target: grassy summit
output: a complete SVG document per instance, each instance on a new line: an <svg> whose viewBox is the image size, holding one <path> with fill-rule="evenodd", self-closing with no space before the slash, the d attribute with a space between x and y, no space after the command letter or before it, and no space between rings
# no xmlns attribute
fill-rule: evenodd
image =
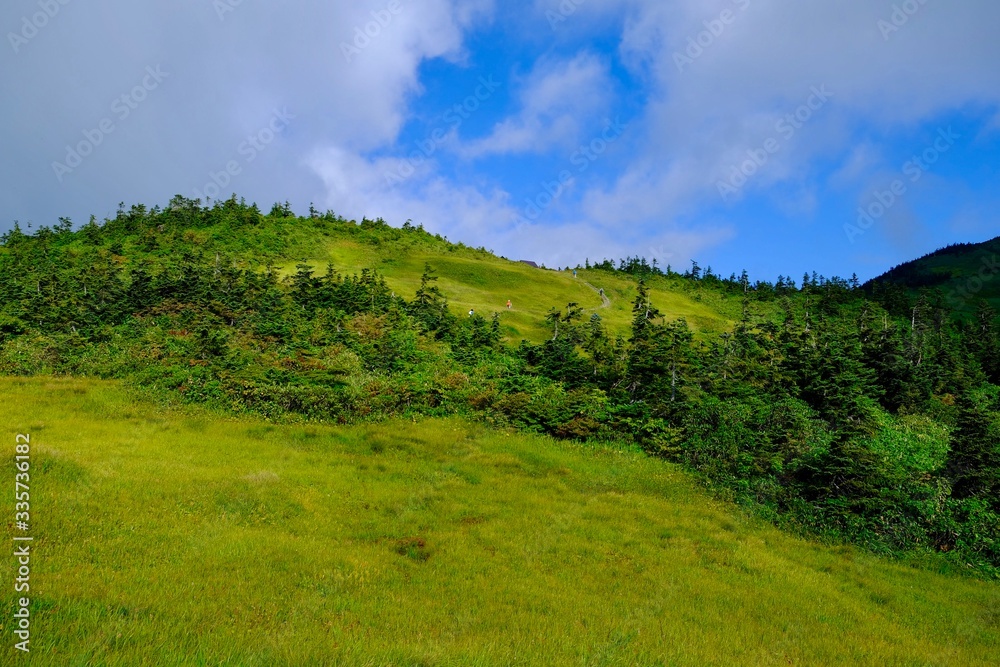
<svg viewBox="0 0 1000 667"><path fill-rule="evenodd" d="M540 343L552 334L544 325L545 315L551 307L562 307L571 302L578 303L588 315L596 312L613 332L626 334L632 318L631 307L637 293L635 281L603 271L579 270L575 279L570 271L556 271L534 268L521 262L504 259L481 250L436 243L410 244L389 238L373 242L357 242L342 232L325 237L322 246L300 260L320 268L331 262L339 271L350 273L373 267L384 275L392 289L408 298L418 289L425 264L430 264L440 276L440 287L458 313L472 309L486 316L494 312L501 313L505 334L515 342L521 338ZM673 317L686 317L697 330L720 332L732 327L732 321L719 311L720 300L707 304L664 280L656 280L651 285L653 298L663 311ZM282 264L284 274L294 273L296 261ZM606 307L598 293L603 288L610 302ZM507 299L512 301L512 310L506 310Z"/></svg>
<svg viewBox="0 0 1000 667"><path fill-rule="evenodd" d="M331 221L318 218L288 218L269 218L268 224L250 229L235 247L224 224L207 230L196 239L249 255L259 255L263 249L278 249L274 256L283 276L293 275L298 264L308 264L321 272L329 264L341 273L350 274L371 268L383 275L394 292L410 300L418 288L426 264L431 265L439 277L439 285L456 313L465 313L472 309L486 317L500 312L506 336L514 343L523 338L539 343L552 335L543 322L550 308L577 302L588 315L597 313L613 333L627 334L632 317L631 306L637 294L635 279L612 272L580 269L575 279L571 272L536 268L515 259L501 258L483 248L474 248L447 240L414 227L394 228L380 221ZM679 281L653 278L650 283L652 297L664 313L671 318L686 317L696 330L718 333L730 329L739 307L709 290L692 290ZM598 290L603 289L609 302L604 304ZM512 310L506 310L507 300L512 300Z"/></svg>

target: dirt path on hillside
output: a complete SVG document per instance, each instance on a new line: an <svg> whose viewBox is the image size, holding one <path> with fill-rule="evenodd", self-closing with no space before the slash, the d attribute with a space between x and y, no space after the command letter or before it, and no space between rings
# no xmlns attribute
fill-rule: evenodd
<svg viewBox="0 0 1000 667"><path fill-rule="evenodd" d="M581 281L586 285L593 290L599 294L602 300L602 306L599 308L608 308L611 304L611 300L599 289L595 287L586 281Z"/></svg>

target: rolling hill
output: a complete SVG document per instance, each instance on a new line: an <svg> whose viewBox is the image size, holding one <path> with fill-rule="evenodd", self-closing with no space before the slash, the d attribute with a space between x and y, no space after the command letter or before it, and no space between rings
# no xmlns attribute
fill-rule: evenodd
<svg viewBox="0 0 1000 667"><path fill-rule="evenodd" d="M996 322L984 321L973 336L937 303L898 316L850 281L814 275L770 283L703 272L665 273L637 258L558 271L529 266L407 226L317 213L301 218L279 204L267 214L235 198L208 206L178 198L165 210L137 205L104 221L7 232L0 241L0 377L6 430L32 434L32 516L41 555L32 613L39 619L40 664L497 664L988 664L997 651L996 582L1000 574L1000 339Z"/></svg>
<svg viewBox="0 0 1000 667"><path fill-rule="evenodd" d="M485 314L501 312L506 335L514 341L524 338L538 343L552 335L543 325L547 311L553 307L561 308L572 302L578 303L588 315L597 313L612 331L625 334L632 319L632 304L637 294L635 281L606 271L579 269L575 278L569 270L558 271L535 268L522 262L504 259L487 252L425 238L408 243L392 238L374 242L356 241L341 229L323 236L321 245L295 262L282 263L284 275L290 275L299 261L320 267L329 263L339 270L351 273L373 267L384 275L394 290L409 297L418 289L424 265L429 263L440 277L439 286L458 312L472 310ZM696 330L718 333L730 329L733 323L725 311L728 304L718 299L710 302L675 283L657 279L650 282L652 296L663 311L673 317L686 317ZM602 288L609 300L606 306L598 293ZM512 301L512 310L506 311L507 299Z"/></svg>
<svg viewBox="0 0 1000 667"><path fill-rule="evenodd" d="M933 289L941 293L948 307L961 316L968 316L975 313L978 303L986 300L995 310L1000 310L1000 237L980 243L952 245L898 266L866 284L866 289L873 290L878 286L893 285L905 288L912 294L922 289Z"/></svg>

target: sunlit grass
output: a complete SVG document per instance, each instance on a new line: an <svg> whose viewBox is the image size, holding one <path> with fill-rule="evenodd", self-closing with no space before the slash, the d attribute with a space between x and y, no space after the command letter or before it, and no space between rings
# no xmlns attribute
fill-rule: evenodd
<svg viewBox="0 0 1000 667"><path fill-rule="evenodd" d="M32 664L45 665L788 665L989 665L1000 657L1000 586L911 569L846 548L830 548L790 537L707 497L678 469L635 452L563 443L484 428L457 420L398 421L372 426L275 425L256 420L237 420L130 399L117 385L76 380L2 378L3 430L12 456L15 433L31 432L34 536ZM10 639L10 613L3 614L0 632ZM0 650L0 663L14 664L10 646Z"/></svg>
<svg viewBox="0 0 1000 667"><path fill-rule="evenodd" d="M454 313L461 314L473 309L488 318L495 312L500 312L506 336L515 343L523 338L537 343L552 335L545 325L545 317L550 308L564 309L569 302L578 303L588 314L598 313L612 334L626 335L632 319L632 303L637 293L635 280L601 271L580 271L575 279L571 272L536 269L520 262L510 261L470 249L445 252L418 245L404 249L397 244L372 245L339 238L325 245L325 252L304 260L322 273L329 261L342 274L358 273L362 268L374 268L384 275L390 287L406 299L411 299L418 288L425 265L429 263L439 277L438 285L447 297ZM658 309L670 319L685 317L695 330L720 331L731 329L731 321L721 314L719 297L706 291L706 297L714 299L711 304L699 303L688 294L665 288L665 281L653 280L651 298ZM295 271L296 261L280 265L285 276ZM604 289L611 302L608 307L603 307L598 289ZM508 298L512 301L512 310L505 309Z"/></svg>

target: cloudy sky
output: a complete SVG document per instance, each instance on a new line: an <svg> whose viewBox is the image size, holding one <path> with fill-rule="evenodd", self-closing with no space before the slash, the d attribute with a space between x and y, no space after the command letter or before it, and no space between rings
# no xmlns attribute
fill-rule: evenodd
<svg viewBox="0 0 1000 667"><path fill-rule="evenodd" d="M897 263L953 242L986 240L1000 234L1000 3L990 0L397 0L390 1L138 0L7 0L0 9L0 78L6 101L0 108L0 227L113 216L120 202L163 206L174 196L225 198L234 192L265 207L287 199L300 214L312 204L348 217L380 217L397 226L409 219L454 240L554 266L636 254L684 269L694 259L727 274L747 268L756 279L816 270L827 275L870 277Z"/></svg>

